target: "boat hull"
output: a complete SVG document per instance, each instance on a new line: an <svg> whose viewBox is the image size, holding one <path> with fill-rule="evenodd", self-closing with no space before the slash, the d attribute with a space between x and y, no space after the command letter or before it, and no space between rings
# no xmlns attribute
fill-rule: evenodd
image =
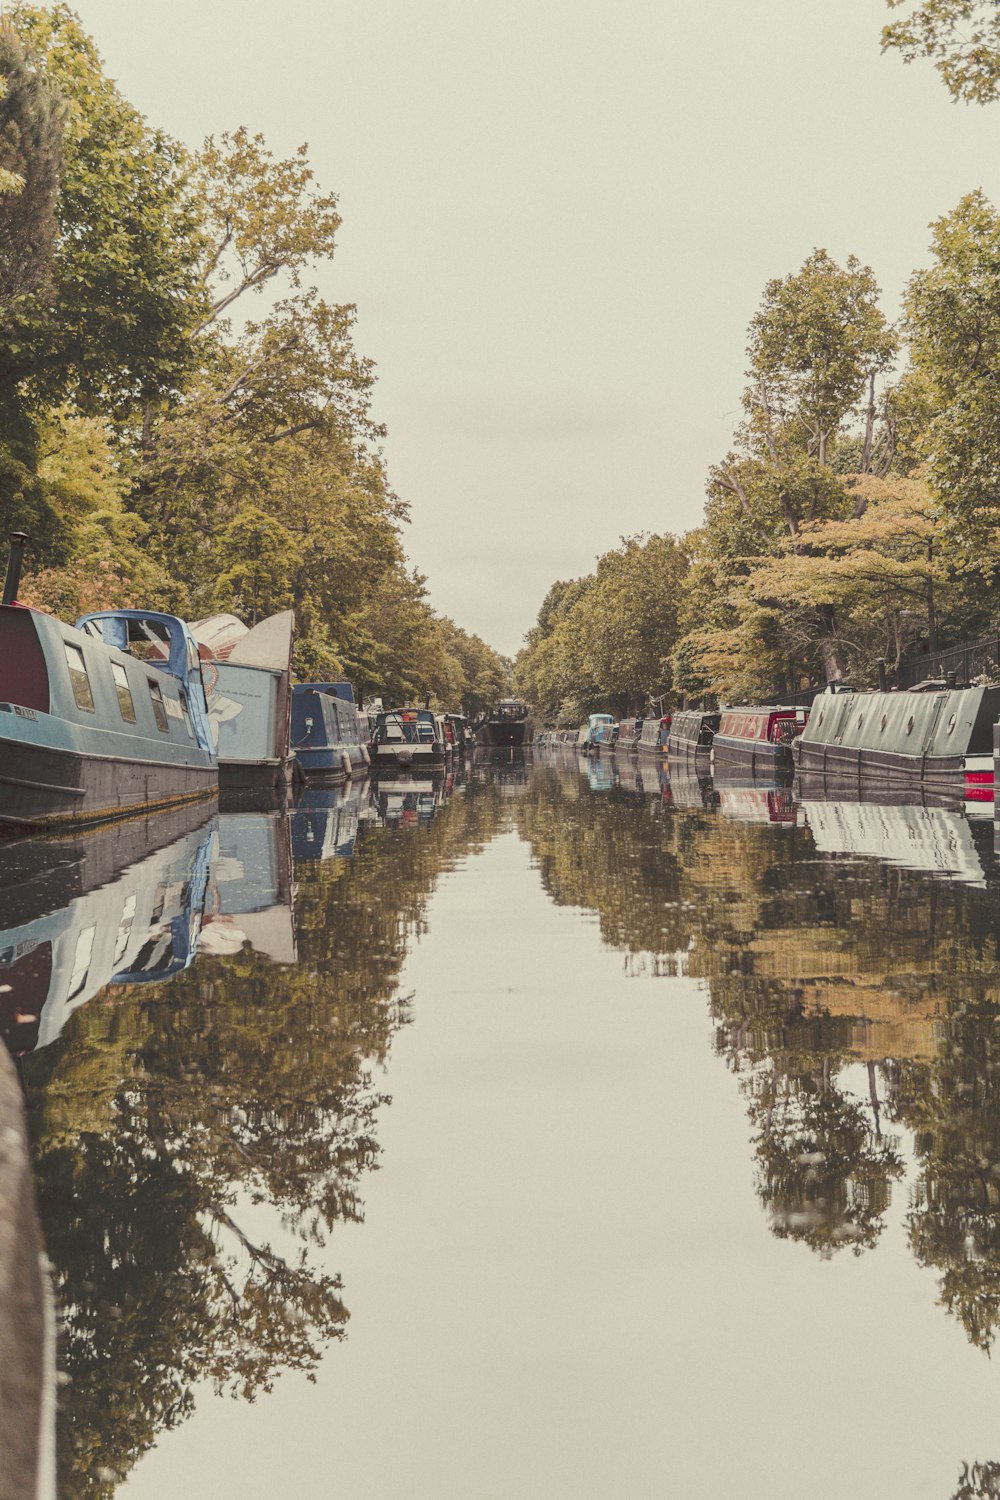
<svg viewBox="0 0 1000 1500"><path fill-rule="evenodd" d="M788 745L716 735L712 747L712 768L716 778L721 774L729 774L791 777L793 769L792 753Z"/></svg>
<svg viewBox="0 0 1000 1500"><path fill-rule="evenodd" d="M444 745L439 743L432 744L408 743L378 743L371 746L371 770L390 769L415 769L419 767L443 767L446 758Z"/></svg>
<svg viewBox="0 0 1000 1500"><path fill-rule="evenodd" d="M22 742L0 733L0 836L68 827L81 827L216 796L218 787L216 766L137 760Z"/></svg>
<svg viewBox="0 0 1000 1500"><path fill-rule="evenodd" d="M511 722L489 721L479 726L475 734L476 743L485 748L499 748L520 747L530 744L533 738L533 728L529 720Z"/></svg>

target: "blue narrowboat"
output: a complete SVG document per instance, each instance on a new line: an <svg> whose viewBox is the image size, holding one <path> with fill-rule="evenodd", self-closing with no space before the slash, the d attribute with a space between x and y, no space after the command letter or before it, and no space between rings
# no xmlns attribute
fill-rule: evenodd
<svg viewBox="0 0 1000 1500"><path fill-rule="evenodd" d="M341 780L365 771L369 762L368 729L356 704L352 684L343 680L334 682L297 684L292 688L292 719L291 744L302 772L309 779Z"/></svg>
<svg viewBox="0 0 1000 1500"><path fill-rule="evenodd" d="M125 610L86 615L72 627L50 615L12 603L0 604L0 833L86 825L217 794L217 756L209 724L198 648L187 626L174 616L153 611Z"/></svg>
<svg viewBox="0 0 1000 1500"><path fill-rule="evenodd" d="M589 716L587 721L580 729L577 741L578 748L586 752L593 750L613 750L617 734L617 724L612 715L605 713L594 713Z"/></svg>

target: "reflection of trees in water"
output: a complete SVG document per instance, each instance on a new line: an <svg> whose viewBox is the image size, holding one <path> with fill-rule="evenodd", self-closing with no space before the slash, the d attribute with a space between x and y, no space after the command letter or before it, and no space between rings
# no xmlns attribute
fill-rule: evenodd
<svg viewBox="0 0 1000 1500"><path fill-rule="evenodd" d="M1000 1463L993 1461L984 1463L963 1464L958 1486L951 1500L1000 1500Z"/></svg>
<svg viewBox="0 0 1000 1500"><path fill-rule="evenodd" d="M859 1251L876 1244L902 1163L893 1125L912 1129L921 1171L907 1220L914 1254L941 1272L942 1301L962 1322L972 1342L988 1348L1000 1317L1000 1119L997 1017L1000 1013L1000 912L996 907L997 870L989 852L991 829L971 831L983 865L985 890L874 860L834 860L818 856L808 830L739 823L702 810L667 809L654 797L642 804L610 793L590 797L576 772L551 769L536 777L517 814L553 900L597 911L604 939L630 953L649 952L660 972L685 972L706 981L719 1053L739 1077L752 1123L758 1190L775 1234L802 1239L824 1255L845 1244ZM868 1087L849 1088L845 1068L862 1064L868 1069Z"/></svg>
<svg viewBox="0 0 1000 1500"><path fill-rule="evenodd" d="M283 1368L312 1369L328 1341L342 1336L348 1316L338 1280L319 1263L335 1223L363 1218L362 1179L377 1166L376 1111L385 1100L372 1075L386 1062L393 1033L408 1017L397 982L410 935L420 927L437 874L491 838L507 813L490 786L474 785L420 828L366 830L352 860L303 863L295 871L299 963L276 967L247 950L231 959L205 958L165 985L108 989L75 1015L60 1042L25 1061L33 1108L37 1191L63 1322L60 1363L69 1379L60 1397L59 1448L60 1495L104 1497L164 1429L188 1415L196 1382L208 1380L245 1397L268 1389Z"/></svg>

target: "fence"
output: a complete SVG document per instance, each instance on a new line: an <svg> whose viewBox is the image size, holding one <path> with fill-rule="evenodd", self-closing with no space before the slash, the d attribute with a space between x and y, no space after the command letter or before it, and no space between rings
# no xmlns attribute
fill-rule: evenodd
<svg viewBox="0 0 1000 1500"><path fill-rule="evenodd" d="M983 676L994 682L1000 680L1000 635L992 635L986 638L900 662L898 685L905 689L925 679L941 677L953 671L958 682L967 682Z"/></svg>

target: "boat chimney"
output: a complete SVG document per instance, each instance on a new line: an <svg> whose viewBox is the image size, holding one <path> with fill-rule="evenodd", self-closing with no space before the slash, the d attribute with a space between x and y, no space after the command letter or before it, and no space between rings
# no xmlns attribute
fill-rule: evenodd
<svg viewBox="0 0 1000 1500"><path fill-rule="evenodd" d="M886 659L883 657L878 657L876 661L879 691L883 693L887 691L886 667Z"/></svg>
<svg viewBox="0 0 1000 1500"><path fill-rule="evenodd" d="M20 582L24 552L28 539L27 533L17 531L10 533L10 549L1 605L7 606L13 604L16 598Z"/></svg>
<svg viewBox="0 0 1000 1500"><path fill-rule="evenodd" d="M957 672L953 669L947 671L945 675L946 686L950 689L955 688L957 681Z"/></svg>

